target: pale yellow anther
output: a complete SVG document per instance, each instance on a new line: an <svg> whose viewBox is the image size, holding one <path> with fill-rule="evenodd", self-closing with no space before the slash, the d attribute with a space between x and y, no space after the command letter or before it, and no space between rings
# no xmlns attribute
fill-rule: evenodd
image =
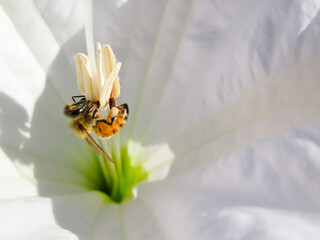
<svg viewBox="0 0 320 240"><path fill-rule="evenodd" d="M88 60L87 56L83 54L80 53L75 56L76 65L77 75L77 82L79 89L81 93L85 94L84 83L85 85L85 80L84 80L86 73L85 71L86 67L85 67Z"/></svg>
<svg viewBox="0 0 320 240"><path fill-rule="evenodd" d="M105 66L105 72L109 74L112 72L116 65L115 56L110 46L108 45L104 45L102 50L103 52ZM119 96L120 94L120 89L119 78L117 75L113 83L112 96L115 98Z"/></svg>
<svg viewBox="0 0 320 240"><path fill-rule="evenodd" d="M108 78L105 82L100 91L100 95L99 99L101 106L105 106L104 107L108 104L109 98L111 94L112 88L114 81L116 78L120 69L121 65L121 63L117 63L115 67L111 73L108 77Z"/></svg>
<svg viewBox="0 0 320 240"><path fill-rule="evenodd" d="M77 81L79 89L85 96L87 100L100 101L101 106L106 107L111 96L115 98L119 96L120 92L120 87L118 73L121 67L121 63L116 63L115 55L109 45L102 45L98 44L97 49L97 69L98 77L97 79L93 79L88 57L84 54L80 53L75 56L77 73Z"/></svg>

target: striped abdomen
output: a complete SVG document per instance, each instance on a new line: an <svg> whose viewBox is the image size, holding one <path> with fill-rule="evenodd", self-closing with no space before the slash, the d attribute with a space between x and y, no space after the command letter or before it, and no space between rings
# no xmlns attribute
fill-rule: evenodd
<svg viewBox="0 0 320 240"><path fill-rule="evenodd" d="M115 118L112 124L105 119L97 120L95 125L93 129L98 136L102 138L108 138L112 136L116 133L120 131L123 127L126 124L129 111L128 110L128 106L127 104L123 104L115 107L119 109L118 115Z"/></svg>

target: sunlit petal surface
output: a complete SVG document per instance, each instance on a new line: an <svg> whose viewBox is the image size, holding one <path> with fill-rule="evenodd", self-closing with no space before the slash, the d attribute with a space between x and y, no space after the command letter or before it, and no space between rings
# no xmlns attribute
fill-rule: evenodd
<svg viewBox="0 0 320 240"><path fill-rule="evenodd" d="M78 1L21 1L1 0L0 17L2 35L0 39L0 128L0 197L0 239L207 239L319 239L320 227L320 162L320 84L319 1L270 1L266 0L224 1L192 0L168 1L94 1L94 19L95 41L111 45L117 59L123 63L120 71L121 93L118 103L128 102L130 109L129 121L120 134L121 144L127 147L134 164L140 164L153 173L149 177L160 181L139 183L137 197L119 204L111 203L103 193L96 191L101 182L101 168L86 143L75 136L62 113L63 106L79 93L73 56L79 52L86 53L84 37L82 4Z"/></svg>

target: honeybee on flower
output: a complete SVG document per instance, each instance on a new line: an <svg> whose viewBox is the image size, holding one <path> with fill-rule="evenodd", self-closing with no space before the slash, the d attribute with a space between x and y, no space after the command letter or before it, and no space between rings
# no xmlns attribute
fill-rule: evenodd
<svg viewBox="0 0 320 240"><path fill-rule="evenodd" d="M116 63L115 57L111 48L109 45L102 45L98 44L97 51L97 77L94 79L88 57L84 54L80 53L75 56L77 73L77 81L80 92L84 95L72 96L73 102L65 105L64 110L64 114L70 118L70 126L79 136L84 137L91 146L99 153L104 155L109 160L113 162L112 160L96 142L89 133L93 132L101 138L109 138L121 130L126 123L129 112L128 106L127 104L117 105L116 99L120 94L120 87L118 74L121 66L120 62Z"/></svg>

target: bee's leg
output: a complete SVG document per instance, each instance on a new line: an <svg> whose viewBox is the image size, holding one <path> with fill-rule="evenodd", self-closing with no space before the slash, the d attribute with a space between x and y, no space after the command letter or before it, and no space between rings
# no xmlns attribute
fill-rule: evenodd
<svg viewBox="0 0 320 240"><path fill-rule="evenodd" d="M100 117L100 115L97 109L95 109L92 115L93 119L96 119Z"/></svg>
<svg viewBox="0 0 320 240"><path fill-rule="evenodd" d="M105 123L111 126L114 122L115 118L110 118L112 119L105 119L97 120L97 124L101 122L104 123Z"/></svg>
<svg viewBox="0 0 320 240"><path fill-rule="evenodd" d="M94 105L91 105L87 111L87 113L89 113L94 109Z"/></svg>
<svg viewBox="0 0 320 240"><path fill-rule="evenodd" d="M81 106L77 108L76 109L71 111L70 113L70 117L72 118L76 118L80 116L81 114L85 109L85 105L84 105L82 106Z"/></svg>
<svg viewBox="0 0 320 240"><path fill-rule="evenodd" d="M112 125L113 125L114 121L115 121L115 117L111 117L111 122L107 124Z"/></svg>
<svg viewBox="0 0 320 240"><path fill-rule="evenodd" d="M85 129L81 123L77 123L79 124L75 125L78 129L79 133L82 133L79 135L83 136L85 133Z"/></svg>
<svg viewBox="0 0 320 240"><path fill-rule="evenodd" d="M115 116L109 116L105 119L105 123L107 123L109 125L113 125L114 122L116 118Z"/></svg>
<svg viewBox="0 0 320 240"><path fill-rule="evenodd" d="M75 102L77 101L74 99L78 98L82 98L79 100L85 100L85 96L83 95L79 95L75 96L72 96L72 100Z"/></svg>
<svg viewBox="0 0 320 240"><path fill-rule="evenodd" d="M119 109L117 107L113 107L112 109L111 107L110 114L107 119L107 120L109 123L109 125L112 125L114 122L119 113Z"/></svg>

